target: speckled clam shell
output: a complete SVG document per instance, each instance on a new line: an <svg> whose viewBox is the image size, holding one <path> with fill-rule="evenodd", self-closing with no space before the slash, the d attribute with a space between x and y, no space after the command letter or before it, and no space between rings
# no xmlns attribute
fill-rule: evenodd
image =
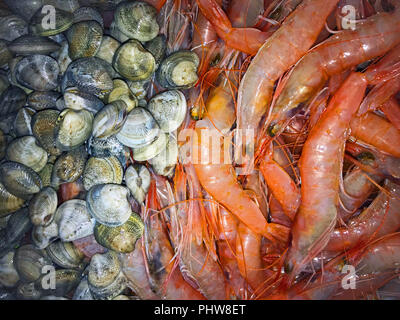
<svg viewBox="0 0 400 320"><path fill-rule="evenodd" d="M104 107L104 103L100 99L94 95L85 92L79 91L76 87L72 87L66 89L64 93L64 104L65 108L76 110L80 110L84 109L89 111L95 114Z"/></svg>
<svg viewBox="0 0 400 320"><path fill-rule="evenodd" d="M57 120L60 112L56 110L51 109L47 109L38 112L33 116L32 121L32 132L35 137L38 141L41 146L52 155L57 156L61 154L61 150L56 147L55 140L55 129L57 124Z"/></svg>
<svg viewBox="0 0 400 320"><path fill-rule="evenodd" d="M28 107L19 109L14 121L14 132L17 137L27 136L28 135L32 135L32 129L31 125L32 117L35 113L35 110L31 108Z"/></svg>
<svg viewBox="0 0 400 320"><path fill-rule="evenodd" d="M136 241L141 237L144 231L144 225L139 215L132 213L127 222L122 225L118 227L111 227L107 226L97 223L94 229L94 235L98 243L109 249L117 252L126 253L132 252L135 248Z"/></svg>
<svg viewBox="0 0 400 320"><path fill-rule="evenodd" d="M162 152L166 148L168 140L167 135L168 134L161 133L151 144L133 149L133 156L134 160L141 162L143 161L147 161L152 159Z"/></svg>
<svg viewBox="0 0 400 320"><path fill-rule="evenodd" d="M124 125L120 131L116 136L119 141L123 144L129 147L136 148L147 145L153 142L159 134L160 132L159 126L153 117L150 112L145 109L140 107L136 107L129 113Z"/></svg>
<svg viewBox="0 0 400 320"><path fill-rule="evenodd" d="M120 294L126 287L127 281L121 269L121 266L117 254L114 252L110 251L103 254L97 254L92 257L88 270L88 282L90 291L95 299L106 300L112 299Z"/></svg>
<svg viewBox="0 0 400 320"><path fill-rule="evenodd" d="M41 178L43 187L46 187L51 185L51 179L53 168L54 165L51 163L47 163L44 167L39 173L39 175Z"/></svg>
<svg viewBox="0 0 400 320"><path fill-rule="evenodd" d="M12 41L8 46L8 49L13 53L19 55L32 55L37 54L46 55L56 51L60 49L60 45L56 42L46 37L31 35L24 35Z"/></svg>
<svg viewBox="0 0 400 320"><path fill-rule="evenodd" d="M0 180L7 190L14 195L23 199L29 199L35 194L39 192L42 187L42 183L39 175L35 171L28 167L22 164L17 162L7 161L0 164Z"/></svg>
<svg viewBox="0 0 400 320"><path fill-rule="evenodd" d="M4 185L0 182L0 217L3 217L8 215L18 210L24 205L25 201L25 200L15 196L9 192L7 190Z"/></svg>
<svg viewBox="0 0 400 320"><path fill-rule="evenodd" d="M145 49L143 47L139 41L135 40L129 40L120 46L115 54L114 58L113 65L116 71L126 78L133 81L138 81L142 80L149 79L155 70L155 60L151 53Z"/></svg>
<svg viewBox="0 0 400 320"><path fill-rule="evenodd" d="M104 35L98 51L97 52L96 56L106 61L110 64L114 63L113 62L113 59L116 52L120 45L120 42L112 37L105 35Z"/></svg>
<svg viewBox="0 0 400 320"><path fill-rule="evenodd" d="M14 259L15 251L11 251L2 257L0 257L0 285L4 286L5 287L11 288L15 286L19 280L19 276L17 271L15 268L14 263Z"/></svg>
<svg viewBox="0 0 400 320"><path fill-rule="evenodd" d="M50 245L52 243L57 240L59 235L57 223L53 220L48 226L34 226L33 230L31 235L32 241L36 248L40 249L44 249Z"/></svg>
<svg viewBox="0 0 400 320"><path fill-rule="evenodd" d="M48 156L46 151L37 144L35 137L31 136L25 136L12 141L9 145L6 152L6 156L7 160L16 162L21 163L37 172L41 171L47 163Z"/></svg>
<svg viewBox="0 0 400 320"><path fill-rule="evenodd" d="M100 24L103 29L104 27L104 23L102 15L94 8L90 7L81 7L75 11L74 12L74 23L76 23L84 21L95 21L99 24Z"/></svg>
<svg viewBox="0 0 400 320"><path fill-rule="evenodd" d="M88 144L88 151L91 156L98 157L106 157L113 156L117 157L121 164L125 167L130 155L129 149L125 146L121 144L115 136L111 136L104 139L98 139L90 138Z"/></svg>
<svg viewBox="0 0 400 320"><path fill-rule="evenodd" d="M119 132L124 124L127 118L127 105L122 100L118 100L112 102L102 108L96 115L94 119L93 124L92 136L95 138L102 138L102 139L115 134Z"/></svg>
<svg viewBox="0 0 400 320"><path fill-rule="evenodd" d="M58 78L60 69L56 60L48 56L42 55L31 55L22 59L17 63L15 71L15 75L16 79L19 84L32 90L43 91L47 91L55 89L59 85Z"/></svg>
<svg viewBox="0 0 400 320"><path fill-rule="evenodd" d="M41 275L41 277L35 281L35 288L41 291L43 295L45 295L48 297L54 297L54 299L58 299L58 297L63 297L76 288L80 281L81 271L73 269L59 269L55 271L54 278L55 281L54 288L43 288L42 284L46 279L46 274Z"/></svg>
<svg viewBox="0 0 400 320"><path fill-rule="evenodd" d="M140 204L142 204L149 189L151 180L151 176L149 170L143 165L130 165L126 170L124 179L127 186L131 192L136 201Z"/></svg>
<svg viewBox="0 0 400 320"><path fill-rule="evenodd" d="M85 189L88 190L94 185L111 183L118 184L122 184L123 174L123 168L118 159L114 156L104 158L92 157L87 161L83 175L83 184Z"/></svg>
<svg viewBox="0 0 400 320"><path fill-rule="evenodd" d="M86 200L89 211L96 220L99 223L113 227L119 226L125 223L129 218L132 212L128 199L130 193L128 188L120 185L112 184L103 184L99 185L96 185L91 188L87 194Z"/></svg>
<svg viewBox="0 0 400 320"><path fill-rule="evenodd" d="M93 229L95 224L95 220L93 219L88 211L86 203L84 200L72 199L74 200L69 200L60 205L56 212L55 219L58 223L59 229L59 235L61 240L67 242L73 241L93 234Z"/></svg>
<svg viewBox="0 0 400 320"><path fill-rule="evenodd" d="M56 91L48 91L44 92L38 91L33 91L28 97L28 102L27 100L28 105L37 111L40 111L46 109L55 108L57 99L60 97L60 93Z"/></svg>
<svg viewBox="0 0 400 320"><path fill-rule="evenodd" d="M94 21L82 21L76 23L72 25L66 33L67 38L69 43L69 55L72 60L87 57L91 57L95 56L99 49L102 41L103 31L102 27L98 22Z"/></svg>
<svg viewBox="0 0 400 320"><path fill-rule="evenodd" d="M176 137L171 133L168 138L168 142L166 148L159 154L153 158L149 160L149 162L153 168L155 172L159 175L166 176L168 177L172 175L178 160L178 146Z"/></svg>
<svg viewBox="0 0 400 320"><path fill-rule="evenodd" d="M151 98L148 104L147 108L151 113L157 122L160 126L161 130L166 133L172 132L179 128L183 122L185 118L187 110L187 106L186 99L182 92L178 90L169 90L161 93Z"/></svg>
<svg viewBox="0 0 400 320"><path fill-rule="evenodd" d="M25 105L27 97L26 93L20 88L15 86L10 86L1 94L0 99L0 116L4 116L14 112L16 112Z"/></svg>
<svg viewBox="0 0 400 320"><path fill-rule="evenodd" d="M134 2L124 1L120 3L115 11L114 17L116 25L121 32L128 36L131 39L136 39L145 42L151 40L156 37L159 31L159 26L156 20L157 12L155 8L144 2L136 1Z"/></svg>
<svg viewBox="0 0 400 320"><path fill-rule="evenodd" d="M32 198L29 204L29 208L30 218L33 225L38 225L45 226L49 225L52 221L57 208L58 201L57 194L52 187L49 187L44 188Z"/></svg>
<svg viewBox="0 0 400 320"><path fill-rule="evenodd" d="M110 103L114 101L121 100L125 102L127 106L127 112L131 111L137 106L139 102L137 98L130 89L127 83L123 80L119 79L115 79L114 81L113 79L114 88L108 97L108 102Z"/></svg>
<svg viewBox="0 0 400 320"><path fill-rule="evenodd" d="M93 123L93 114L86 110L79 110L65 109L60 113L57 121L57 125L55 131L55 142L57 147L61 150L66 151L71 150L81 145L90 137L92 129Z"/></svg>
<svg viewBox="0 0 400 320"><path fill-rule="evenodd" d="M8 41L12 41L28 33L28 25L23 19L16 15L8 15L6 16L0 17L0 39L3 39Z"/></svg>
<svg viewBox="0 0 400 320"><path fill-rule="evenodd" d="M50 24L49 18L45 17L50 13L50 8L48 6L49 10L44 10L41 8L35 12L30 21L29 29L32 34L42 36L47 36L56 35L65 31L70 28L73 23L73 14L69 12L56 8L55 9L55 29Z"/></svg>
<svg viewBox="0 0 400 320"><path fill-rule="evenodd" d="M49 245L46 249L48 255L55 264L63 268L70 268L77 269L81 268L84 256L75 246L72 242L65 242L58 240Z"/></svg>

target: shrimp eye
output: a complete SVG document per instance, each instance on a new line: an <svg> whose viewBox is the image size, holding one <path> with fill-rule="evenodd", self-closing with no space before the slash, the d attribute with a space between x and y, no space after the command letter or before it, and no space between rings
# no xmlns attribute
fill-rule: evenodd
<svg viewBox="0 0 400 320"><path fill-rule="evenodd" d="M276 135L280 128L278 124L277 123L274 123L270 124L267 130L268 133L270 137L274 137Z"/></svg>

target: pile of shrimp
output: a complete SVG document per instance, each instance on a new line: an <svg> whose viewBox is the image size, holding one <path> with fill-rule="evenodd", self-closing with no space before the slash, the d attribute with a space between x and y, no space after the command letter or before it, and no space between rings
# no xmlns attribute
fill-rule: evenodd
<svg viewBox="0 0 400 320"><path fill-rule="evenodd" d="M177 134L191 132L198 139L189 139L193 157L187 158L187 141L180 141L180 158L173 177L169 179L153 174L151 186L141 213L145 223L144 236L137 242L135 251L123 257L124 270L132 290L143 299L399 299L400 251L400 66L400 0L150 0L160 11L171 50L190 49L200 56L199 81L195 87L186 91L190 112ZM226 141L231 145L229 161L195 161L194 153L200 156L224 153ZM253 143L239 143L238 133L252 131ZM200 134L206 129L217 136L217 147Z"/></svg>

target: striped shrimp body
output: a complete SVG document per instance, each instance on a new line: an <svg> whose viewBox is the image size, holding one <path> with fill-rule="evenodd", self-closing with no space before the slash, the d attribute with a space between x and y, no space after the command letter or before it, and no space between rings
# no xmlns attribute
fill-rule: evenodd
<svg viewBox="0 0 400 320"><path fill-rule="evenodd" d="M277 128L273 129L277 123L286 120L290 115L293 110L310 100L322 87L329 77L366 61L382 55L400 43L400 9L398 6L393 13L380 13L370 17L356 24L356 30L344 30L334 35L313 49L299 61L290 74L286 84L273 107L272 113L269 119L270 131L276 131Z"/></svg>
<svg viewBox="0 0 400 320"><path fill-rule="evenodd" d="M301 197L302 201L292 229L292 241L286 261L286 267L291 280L304 268L306 264L324 248L336 223L337 215L337 208L339 201L339 178L342 172L343 154L348 130L351 120L357 111L366 90L367 83L363 75L359 73L353 73L344 83L331 100L328 107L310 133L304 146L299 165L302 182L301 189Z"/></svg>

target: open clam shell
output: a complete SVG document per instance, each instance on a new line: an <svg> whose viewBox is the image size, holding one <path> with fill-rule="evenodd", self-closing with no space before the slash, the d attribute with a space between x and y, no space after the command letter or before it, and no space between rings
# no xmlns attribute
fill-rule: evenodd
<svg viewBox="0 0 400 320"><path fill-rule="evenodd" d="M127 186L131 192L136 201L140 204L142 204L149 189L151 180L151 176L149 170L143 165L131 165L126 169L125 176L125 181Z"/></svg>

